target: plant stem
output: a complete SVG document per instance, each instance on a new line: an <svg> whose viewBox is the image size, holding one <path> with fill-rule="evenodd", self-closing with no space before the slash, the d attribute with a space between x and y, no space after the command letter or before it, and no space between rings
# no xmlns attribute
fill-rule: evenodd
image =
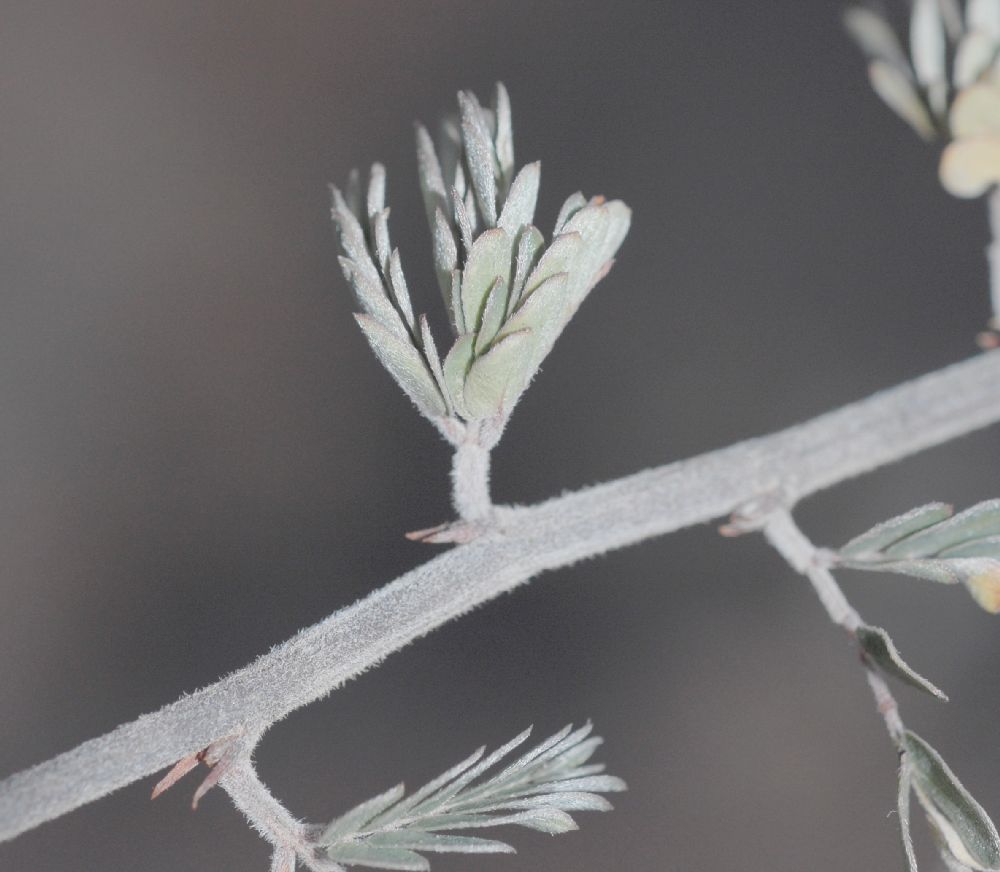
<svg viewBox="0 0 1000 872"><path fill-rule="evenodd" d="M809 580L832 622L842 627L853 637L863 622L856 610L851 606L830 571L825 565L818 550L801 531L788 510L778 510L768 517L763 527L763 533L768 541L790 566ZM863 660L869 685L890 736L898 744L904 731L897 704L885 679L867 660Z"/></svg>
<svg viewBox="0 0 1000 872"><path fill-rule="evenodd" d="M227 791L235 806L245 815L252 826L269 842L277 847L306 846L306 827L294 818L273 796L268 789L260 780L250 760L246 759L231 767L221 779L219 784Z"/></svg>
<svg viewBox="0 0 1000 872"><path fill-rule="evenodd" d="M858 614L848 601L830 571L819 561L817 549L801 531L788 511L781 510L771 514L762 530L766 539L785 559L793 569L808 578L832 622L840 626L853 635L862 622Z"/></svg>
<svg viewBox="0 0 1000 872"><path fill-rule="evenodd" d="M415 639L542 572L651 537L727 515L757 497L780 490L789 506L808 494L1000 420L1000 352L988 352L772 435L750 440L685 461L673 463L531 506L510 509L502 530L442 554L272 649L248 666L210 686L0 782L0 842L166 767L222 737L263 730L295 709L321 697Z"/></svg>
<svg viewBox="0 0 1000 872"><path fill-rule="evenodd" d="M487 520L493 511L489 488L490 450L480 443L477 431L470 434L470 438L458 444L453 455L451 479L452 483L452 497L454 508L463 521L477 522Z"/></svg>
<svg viewBox="0 0 1000 872"><path fill-rule="evenodd" d="M234 804L245 816L252 827L275 848L275 864L280 869L279 860L288 866L290 856L300 856L308 867L313 845L308 839L305 825L292 816L260 780L248 756L227 770L219 784L229 795Z"/></svg>
<svg viewBox="0 0 1000 872"><path fill-rule="evenodd" d="M992 311L991 326L994 330L1000 331L1000 186L994 186L987 199L989 222L991 233L991 241L987 248L987 257L989 265L990 281L990 291Z"/></svg>

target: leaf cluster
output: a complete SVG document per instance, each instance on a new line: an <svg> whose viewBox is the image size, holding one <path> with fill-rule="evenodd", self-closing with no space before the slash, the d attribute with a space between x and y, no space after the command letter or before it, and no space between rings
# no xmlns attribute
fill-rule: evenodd
<svg viewBox="0 0 1000 872"><path fill-rule="evenodd" d="M423 414L432 420L454 442L463 441L470 425L484 433L488 445L498 438L512 410L565 326L593 286L607 271L629 227L631 211L621 202L572 194L560 210L549 245L533 222L540 180L540 163L530 163L515 174L510 108L506 89L498 84L492 109L484 109L472 92L459 93L460 119L445 124L442 141L437 149L426 129L417 125L417 149L420 183L432 238L435 269L455 340L443 358L438 353L425 316L415 319L398 252L390 246L383 166L373 165L363 203L357 174L353 175L345 194L333 188L333 216L344 252L340 264L362 311L356 317L376 355Z"/></svg>
<svg viewBox="0 0 1000 872"><path fill-rule="evenodd" d="M948 135L948 102L967 87L992 75L1000 46L1000 0L966 0L963 10L960 0L913 0L909 20L907 52L886 17L873 9L865 7L850 8L845 15L845 24L849 33L868 58L871 83L877 94L922 137L929 139L940 133Z"/></svg>
<svg viewBox="0 0 1000 872"><path fill-rule="evenodd" d="M980 606L992 613L1000 613L1000 499L980 502L958 514L953 514L953 507L943 503L931 503L885 521L848 542L835 556L840 565L855 569L893 572L947 584L963 583Z"/></svg>
<svg viewBox="0 0 1000 872"><path fill-rule="evenodd" d="M603 774L605 766L588 762L603 740L592 736L590 723L574 731L569 725L487 778L482 777L530 736L530 728L487 756L484 747L407 797L402 784L358 805L326 826L316 841L325 858L340 864L419 872L430 868L424 853L512 853L514 848L502 841L447 832L505 825L518 826L550 834L563 833L578 828L569 812L610 810L612 806L600 793L626 790L623 780Z"/></svg>
<svg viewBox="0 0 1000 872"><path fill-rule="evenodd" d="M980 196L1000 180L1000 62L1000 0L966 0L964 7L960 0L913 0L909 24L909 51L907 55L888 20L873 9L859 7L848 10L844 19L849 32L869 59L869 78L874 90L892 110L926 140L940 136L949 141L941 156L939 175L944 188L957 197L972 198Z"/></svg>

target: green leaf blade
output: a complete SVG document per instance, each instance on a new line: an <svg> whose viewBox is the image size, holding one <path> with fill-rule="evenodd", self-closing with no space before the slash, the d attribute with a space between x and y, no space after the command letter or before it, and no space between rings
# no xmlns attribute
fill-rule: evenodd
<svg viewBox="0 0 1000 872"><path fill-rule="evenodd" d="M494 146L481 108L474 94L470 92L459 92L462 139L476 201L488 227L495 227L497 223L496 202L497 198L496 175L496 160Z"/></svg>
<svg viewBox="0 0 1000 872"><path fill-rule="evenodd" d="M569 196L560 209L554 226L553 237L557 236L564 232L564 228L566 224L574 214L587 205L587 199L582 192L578 191Z"/></svg>
<svg viewBox="0 0 1000 872"><path fill-rule="evenodd" d="M509 96L504 84L497 81L494 100L495 131L494 145L500 176L501 193L505 194L510 187L514 168L514 150L511 111Z"/></svg>
<svg viewBox="0 0 1000 872"><path fill-rule="evenodd" d="M470 332L478 331L487 297L499 277L505 286L510 286L512 262L512 239L503 229L495 228L484 231L473 243L462 276L461 298L464 323Z"/></svg>
<svg viewBox="0 0 1000 872"><path fill-rule="evenodd" d="M929 557L967 541L996 535L1000 535L1000 500L995 499L979 503L948 519L911 535L884 550L886 557Z"/></svg>
<svg viewBox="0 0 1000 872"><path fill-rule="evenodd" d="M525 299L547 279L559 273L570 273L578 259L582 249L583 241L579 233L568 232L556 237L548 248L543 253L537 264L527 277L521 296L521 301Z"/></svg>
<svg viewBox="0 0 1000 872"><path fill-rule="evenodd" d="M478 762L485 752L485 745L480 748L464 760L428 782L412 794L401 800L387 812L374 819L371 823L372 828L377 828L396 824L406 815L428 797L448 784Z"/></svg>
<svg viewBox="0 0 1000 872"><path fill-rule="evenodd" d="M439 211L446 215L450 209L450 205L439 160L430 135L423 125L417 124L415 129L417 148L418 174L420 187L429 224L433 232L435 224L435 213Z"/></svg>
<svg viewBox="0 0 1000 872"><path fill-rule="evenodd" d="M348 842L329 847L326 851L328 858L336 862L351 866L359 866L403 872L427 872L430 868L429 862L419 854L405 849L388 847L381 847L362 842Z"/></svg>
<svg viewBox="0 0 1000 872"><path fill-rule="evenodd" d="M427 798L420 807L425 811L436 811L454 797L480 775L506 756L515 748L521 745L530 735L533 728L529 727L509 741L492 752L469 768L449 784Z"/></svg>
<svg viewBox="0 0 1000 872"><path fill-rule="evenodd" d="M496 337L503 323L503 319L507 308L509 289L504 283L502 277L498 276L487 296L483 311L480 327L476 336L475 347L475 353L479 355L485 352Z"/></svg>
<svg viewBox="0 0 1000 872"><path fill-rule="evenodd" d="M466 406L464 394L466 376L474 358L474 348L475 336L469 332L459 336L446 356L442 366L446 386L453 406L458 413L467 420L471 420L472 416Z"/></svg>
<svg viewBox="0 0 1000 872"><path fill-rule="evenodd" d="M367 315L354 315L375 354L407 395L427 418L433 419L447 415L447 406L426 363L419 352L408 339L402 339L387 329L379 322Z"/></svg>
<svg viewBox="0 0 1000 872"><path fill-rule="evenodd" d="M511 853L514 849L504 841L455 835L444 832L513 825L554 835L578 828L570 812L607 811L613 807L601 793L625 790L623 780L602 774L603 765L583 765L601 740L589 736L592 728L589 723L575 730L567 726L526 752L491 777L485 775L528 739L530 728L484 757L482 748L408 797L401 798L399 787L361 805L331 824L321 838L330 859L340 863L400 869L416 868L415 853Z"/></svg>
<svg viewBox="0 0 1000 872"><path fill-rule="evenodd" d="M359 804L349 811L329 824L323 831L318 840L318 844L322 846L332 845L343 837L357 832L363 829L367 824L403 797L405 786L401 783L381 794Z"/></svg>
<svg viewBox="0 0 1000 872"><path fill-rule="evenodd" d="M856 631L856 637L863 651L884 672L903 682L943 701L947 701L948 697L938 688L910 667L902 658L892 640L884 629L862 624Z"/></svg>
<svg viewBox="0 0 1000 872"><path fill-rule="evenodd" d="M972 869L993 872L1000 869L1000 837L991 819L953 773L935 749L910 730L903 736L903 746L913 773L913 784L921 803L935 827L939 830L950 852L956 860Z"/></svg>
<svg viewBox="0 0 1000 872"><path fill-rule="evenodd" d="M409 336L406 327L400 315L389 298L382 280L377 275L373 278L372 272L362 269L354 260L340 256L339 261L344 275L353 290L355 298L363 313L375 319L384 327L400 338L405 340Z"/></svg>
<svg viewBox="0 0 1000 872"><path fill-rule="evenodd" d="M540 162L534 162L521 168L514 180L497 222L498 226L514 237L523 227L532 223L536 206L540 180Z"/></svg>
<svg viewBox="0 0 1000 872"><path fill-rule="evenodd" d="M427 832L399 830L377 833L366 838L366 843L382 847L391 847L436 853L517 853L513 847L502 841L477 837L446 835Z"/></svg>
<svg viewBox="0 0 1000 872"><path fill-rule="evenodd" d="M513 405L509 398L516 399L531 375L531 348L534 337L529 329L507 335L495 343L484 355L473 360L465 380L464 391L465 406L472 417L481 419L508 414Z"/></svg>
<svg viewBox="0 0 1000 872"><path fill-rule="evenodd" d="M918 872L917 863L913 846L910 828L910 794L912 787L912 776L910 766L904 761L900 767L897 800L897 808L900 826L900 835L907 866L907 872Z"/></svg>
<svg viewBox="0 0 1000 872"><path fill-rule="evenodd" d="M544 247L544 239L540 231L532 225L528 225L521 232L517 239L514 263L514 271L508 305L508 316L515 310L522 295L529 272L534 268Z"/></svg>
<svg viewBox="0 0 1000 872"><path fill-rule="evenodd" d="M937 502L921 506L901 515L892 518L875 526L851 540L839 550L840 555L847 557L856 557L871 553L878 553L914 533L941 522L952 516L954 507L944 503Z"/></svg>
<svg viewBox="0 0 1000 872"><path fill-rule="evenodd" d="M443 211L437 207L432 218L431 223L434 263L440 289L447 308L451 308L452 274L458 265L458 250L453 230L447 220ZM452 321L454 327L454 315Z"/></svg>
<svg viewBox="0 0 1000 872"><path fill-rule="evenodd" d="M578 232L583 239L580 254L572 266L569 288L570 314L574 313L590 291L608 269L613 258L629 229L632 211L620 201L605 202L602 198L595 198L589 204L574 214L565 225L564 232Z"/></svg>

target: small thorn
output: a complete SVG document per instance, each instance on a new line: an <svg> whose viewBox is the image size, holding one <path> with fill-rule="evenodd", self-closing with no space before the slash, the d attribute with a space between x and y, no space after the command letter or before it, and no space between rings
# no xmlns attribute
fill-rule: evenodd
<svg viewBox="0 0 1000 872"><path fill-rule="evenodd" d="M749 532L745 527L736 522L732 522L718 526L718 532L722 537L733 538L744 535Z"/></svg>
<svg viewBox="0 0 1000 872"><path fill-rule="evenodd" d="M212 769L194 793L191 806L192 810L196 810L201 799L226 775L243 751L243 746L236 741L236 737L229 737L212 744L202 754L202 760Z"/></svg>
<svg viewBox="0 0 1000 872"><path fill-rule="evenodd" d="M151 795L151 800L154 800L175 784L189 772L196 767L203 757L204 751L200 751L183 758L176 763L169 771L155 786Z"/></svg>
<svg viewBox="0 0 1000 872"><path fill-rule="evenodd" d="M406 539L431 544L465 544L478 538L494 528L492 524L481 522L456 521L443 524L430 528L405 533Z"/></svg>
<svg viewBox="0 0 1000 872"><path fill-rule="evenodd" d="M242 748L237 742L238 736L233 735L220 740L197 752L180 759L155 786L150 797L154 800L176 783L200 763L207 765L211 770L195 792L192 803L192 809L196 809L200 800L226 773L237 759Z"/></svg>
<svg viewBox="0 0 1000 872"><path fill-rule="evenodd" d="M976 337L976 343L981 350L986 351L994 350L1000 346L1000 334L994 329L979 332Z"/></svg>
<svg viewBox="0 0 1000 872"><path fill-rule="evenodd" d="M433 541L430 537L446 528L448 524L441 524L434 527L407 532L403 535L410 541L417 541L426 542Z"/></svg>
<svg viewBox="0 0 1000 872"><path fill-rule="evenodd" d="M741 510L732 514L728 522L717 528L719 535L728 538L735 538L759 531L763 525L763 520L761 516L750 514L744 514Z"/></svg>
<svg viewBox="0 0 1000 872"><path fill-rule="evenodd" d="M779 487L766 492L748 501L731 514L728 522L718 528L718 532L725 537L736 537L761 530L765 527L772 516L777 512L789 510L792 504Z"/></svg>
<svg viewBox="0 0 1000 872"><path fill-rule="evenodd" d="M226 768L220 763L213 768L201 783L193 795L191 805L192 811L196 811L200 800L215 786L225 773Z"/></svg>

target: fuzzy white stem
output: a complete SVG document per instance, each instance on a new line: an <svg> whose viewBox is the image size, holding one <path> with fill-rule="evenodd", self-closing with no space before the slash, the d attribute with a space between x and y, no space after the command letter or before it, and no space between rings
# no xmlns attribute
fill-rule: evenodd
<svg viewBox="0 0 1000 872"><path fill-rule="evenodd" d="M991 326L996 330L1000 330L1000 186L994 186L987 199L989 222L991 233L991 241L987 248L987 257L989 265L992 312Z"/></svg>
<svg viewBox="0 0 1000 872"><path fill-rule="evenodd" d="M281 858L286 864L289 854L297 855L308 861L312 847L308 839L305 825L292 816L260 780L250 760L246 758L231 767L222 777L219 784L229 795L234 804L245 816L252 827L275 848L275 858Z"/></svg>
<svg viewBox="0 0 1000 872"><path fill-rule="evenodd" d="M790 566L809 580L832 622L840 626L853 636L863 622L856 610L851 606L830 571L825 565L818 550L801 531L787 510L779 510L770 515L763 529L765 537ZM898 742L904 731L897 704L888 685L880 673L866 661L866 678L891 738Z"/></svg>
<svg viewBox="0 0 1000 872"><path fill-rule="evenodd" d="M286 848L274 849L272 857L271 872L294 872L296 863L296 855L294 851Z"/></svg>
<svg viewBox="0 0 1000 872"><path fill-rule="evenodd" d="M453 456L452 469L452 499L455 510L463 521L477 522L487 520L494 511L489 491L490 450L482 445L477 439L472 438L457 445Z"/></svg>
<svg viewBox="0 0 1000 872"><path fill-rule="evenodd" d="M866 670L866 677L876 702L877 708L883 719L890 737L899 744L905 731L905 727L899 713L897 703L884 677L872 667L868 666Z"/></svg>
<svg viewBox="0 0 1000 872"><path fill-rule="evenodd" d="M263 729L297 708L323 696L418 637L544 571L678 529L724 516L762 495L781 491L789 506L806 495L1000 420L1000 352L989 352L777 433L559 497L538 505L508 510L501 534L485 536L440 555L276 647L250 665L208 687L0 782L0 842L166 767L222 737Z"/></svg>
<svg viewBox="0 0 1000 872"><path fill-rule="evenodd" d="M778 511L769 518L763 529L764 534L768 541L796 571L808 578L832 622L842 627L853 634L862 623L858 614L850 604L829 570L820 562L817 549L801 531L788 511Z"/></svg>

